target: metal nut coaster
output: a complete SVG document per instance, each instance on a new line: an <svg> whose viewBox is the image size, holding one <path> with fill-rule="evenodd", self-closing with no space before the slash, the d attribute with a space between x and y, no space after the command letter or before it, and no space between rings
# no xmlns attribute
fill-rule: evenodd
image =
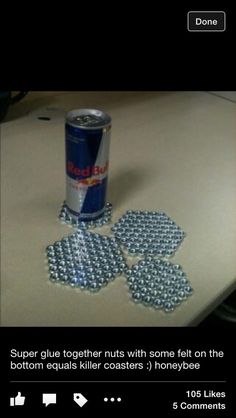
<svg viewBox="0 0 236 418"><path fill-rule="evenodd" d="M169 257L173 255L185 236L185 232L163 212L140 211L128 210L114 225L111 229L114 234L114 238L94 233L87 230L91 228L100 227L110 222L112 214L112 205L108 202L104 213L98 220L86 222L72 219L64 202L59 216L60 220L76 228L76 232L69 236L48 246L46 250L49 270L49 277L51 281L72 286L81 289L86 289L92 292L97 292L122 273L126 276L132 300L137 303L167 312L171 312L192 294L193 290L187 278L180 265L176 265L162 259L162 257ZM121 245L131 256L144 256L144 258L129 268L126 263L122 252Z"/></svg>
<svg viewBox="0 0 236 418"><path fill-rule="evenodd" d="M158 309L162 309L166 312L171 312L192 294L193 290L187 278L180 265L175 265L167 261L156 259L151 256L146 256L144 259L133 265L131 269L126 269L125 273L133 301L139 303Z"/></svg>
<svg viewBox="0 0 236 418"><path fill-rule="evenodd" d="M114 238L97 234L83 230L79 230L69 236L62 239L47 247L46 251L49 270L49 277L51 281L69 285L73 287L77 287L81 289L86 289L92 292L98 291L105 286L117 276L121 274L127 267L126 263L119 245Z"/></svg>
<svg viewBox="0 0 236 418"><path fill-rule="evenodd" d="M77 220L73 218L70 214L64 201L61 208L59 215L59 217L60 221L76 228L85 229L91 229L97 227L101 227L111 222L112 214L112 205L111 203L107 203L105 207L104 213L98 219L89 221L83 221L79 220L79 217Z"/></svg>
<svg viewBox="0 0 236 418"><path fill-rule="evenodd" d="M117 239L120 243L127 251L129 255L144 255L148 254L163 257L169 257L173 255L185 236L184 231L172 220L163 212L128 210L114 225L111 229Z"/></svg>

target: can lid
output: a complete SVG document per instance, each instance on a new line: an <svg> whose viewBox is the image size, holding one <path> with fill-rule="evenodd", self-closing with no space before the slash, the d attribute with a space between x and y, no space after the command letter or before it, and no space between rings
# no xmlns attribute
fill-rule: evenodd
<svg viewBox="0 0 236 418"><path fill-rule="evenodd" d="M67 113L66 117L66 121L71 125L83 129L90 129L103 128L111 124L111 117L103 111L95 109L76 109Z"/></svg>

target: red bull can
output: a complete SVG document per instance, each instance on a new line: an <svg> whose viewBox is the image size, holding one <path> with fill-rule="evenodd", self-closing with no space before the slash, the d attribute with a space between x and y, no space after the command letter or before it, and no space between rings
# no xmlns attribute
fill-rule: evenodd
<svg viewBox="0 0 236 418"><path fill-rule="evenodd" d="M77 220L86 221L94 220L102 216L106 203L109 156L111 125L111 117L102 111L94 109L78 109L70 111L66 116L65 137L66 171L66 207L72 217Z"/></svg>

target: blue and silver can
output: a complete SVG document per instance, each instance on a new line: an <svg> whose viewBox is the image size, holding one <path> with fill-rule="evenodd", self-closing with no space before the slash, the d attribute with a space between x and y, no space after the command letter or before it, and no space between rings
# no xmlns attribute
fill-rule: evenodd
<svg viewBox="0 0 236 418"><path fill-rule="evenodd" d="M78 219L82 221L89 221L99 218L103 213L106 205L107 183L109 159L109 153L111 126L111 117L102 111L94 109L79 109L70 111L66 116L66 139L65 143L66 159L66 205L69 212L74 219Z"/></svg>

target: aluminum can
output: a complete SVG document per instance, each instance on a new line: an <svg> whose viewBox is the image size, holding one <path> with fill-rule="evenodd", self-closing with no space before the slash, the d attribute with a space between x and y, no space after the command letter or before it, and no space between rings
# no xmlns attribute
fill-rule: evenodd
<svg viewBox="0 0 236 418"><path fill-rule="evenodd" d="M103 214L106 203L108 173L110 140L111 126L111 117L103 111L95 109L78 109L68 112L66 116L65 135L66 175L66 205L71 217L83 221L89 221L99 218Z"/></svg>

